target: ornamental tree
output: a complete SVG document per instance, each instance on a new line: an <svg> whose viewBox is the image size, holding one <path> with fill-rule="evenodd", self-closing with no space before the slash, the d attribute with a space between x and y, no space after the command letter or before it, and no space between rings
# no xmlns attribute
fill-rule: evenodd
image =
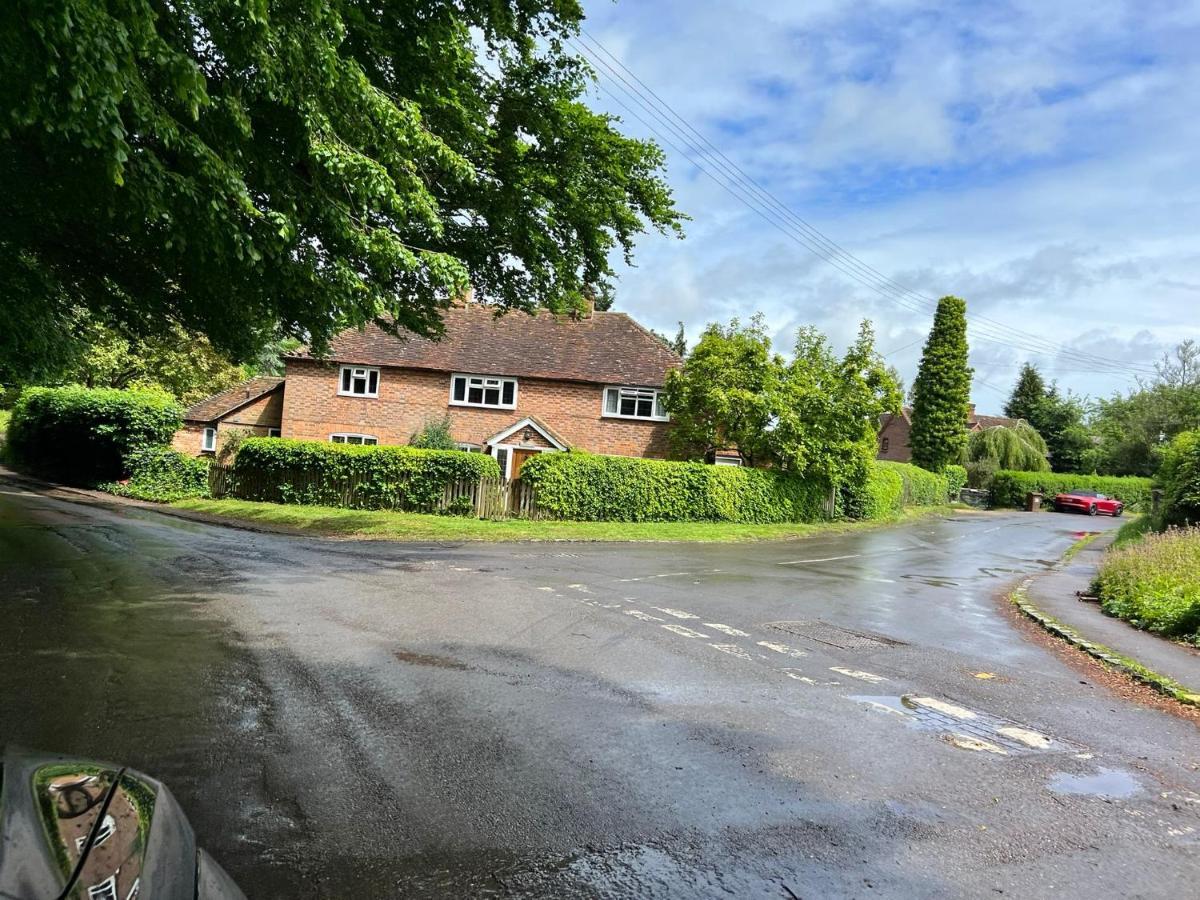
<svg viewBox="0 0 1200 900"><path fill-rule="evenodd" d="M1036 366L1027 362L1022 367L1012 393L1004 408L1005 416L1016 419L1022 419L1033 423L1037 408L1047 394L1047 385Z"/></svg>
<svg viewBox="0 0 1200 900"><path fill-rule="evenodd" d="M966 335L966 304L962 299L948 295L939 300L930 335L925 345L913 391L912 427L910 438L913 463L931 471L940 472L948 465L959 462L968 439L967 425L972 371L968 364L968 347Z"/></svg>
<svg viewBox="0 0 1200 900"><path fill-rule="evenodd" d="M679 231L681 218L661 177L663 154L656 145L620 135L612 117L589 110L581 101L591 70L563 45L584 18L579 0L338 0L316 3L228 0L108 3L103 0L11 0L0 12L0 200L0 319L21 329L0 328L0 372L6 380L38 373L62 344L73 309L82 308L135 336L175 326L206 335L217 350L243 361L279 332L322 349L337 330L374 321L384 327L436 335L440 310L471 284L477 295L505 307L568 309L593 296L602 309L611 299L613 250L628 256L642 230Z"/></svg>

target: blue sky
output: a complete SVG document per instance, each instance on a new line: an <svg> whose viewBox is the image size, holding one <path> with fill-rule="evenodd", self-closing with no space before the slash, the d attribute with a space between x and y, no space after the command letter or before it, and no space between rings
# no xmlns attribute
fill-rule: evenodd
<svg viewBox="0 0 1200 900"><path fill-rule="evenodd" d="M1007 325L1074 351L1143 368L1184 337L1200 338L1200 53L1200 2L907 2L781 2L694 0L585 0L587 32L768 191L862 261L924 296L963 295L974 323L975 400L982 411L998 411L1022 361L1032 359L1063 386L1096 397L1132 387L1134 375L1080 371L1088 366L1024 338L1000 340ZM692 337L708 322L761 312L785 352L798 325L815 324L844 346L863 317L875 322L880 347L911 384L931 316L873 292L807 252L704 175L685 155L667 147L669 179L682 209L693 217L686 240L643 238L633 269L619 265L617 307L666 332L682 319ZM604 71L590 103L622 117L627 133L652 136L620 103L633 104Z"/></svg>

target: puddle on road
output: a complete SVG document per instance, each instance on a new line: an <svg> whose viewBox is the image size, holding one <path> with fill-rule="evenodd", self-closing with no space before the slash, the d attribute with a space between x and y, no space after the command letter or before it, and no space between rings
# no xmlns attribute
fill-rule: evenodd
<svg viewBox="0 0 1200 900"><path fill-rule="evenodd" d="M1101 767L1097 774L1089 775L1073 775L1066 773L1058 773L1051 780L1048 786L1051 791L1056 793L1099 797L1106 799L1123 799L1131 796L1140 790L1140 785L1134 776L1130 773L1120 770Z"/></svg>
<svg viewBox="0 0 1200 900"><path fill-rule="evenodd" d="M916 729L937 732L950 744L961 749L994 753L998 755L1021 755L1040 752L1079 752L1082 748L1070 742L1055 738L1001 717L970 709L932 697L859 695L848 698L899 717Z"/></svg>

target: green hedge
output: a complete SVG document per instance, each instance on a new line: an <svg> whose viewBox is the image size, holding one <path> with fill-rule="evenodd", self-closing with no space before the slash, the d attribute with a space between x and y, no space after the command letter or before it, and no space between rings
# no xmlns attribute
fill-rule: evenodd
<svg viewBox="0 0 1200 900"><path fill-rule="evenodd" d="M441 499L445 486L454 481L501 477L498 465L490 455L460 451L430 450L401 446L362 446L273 438L248 438L242 443L233 466L231 494L241 499L365 509L430 510Z"/></svg>
<svg viewBox="0 0 1200 900"><path fill-rule="evenodd" d="M136 451L127 458L126 466L130 474L129 482L104 485L104 489L112 493L133 498L158 502L170 502L181 499L207 496L209 461L204 458L196 458L167 447L155 447Z"/></svg>
<svg viewBox="0 0 1200 900"><path fill-rule="evenodd" d="M963 466L957 465L948 465L944 471L943 474L947 482L947 491L948 499L952 501L957 501L963 488L966 486L968 477L967 469Z"/></svg>
<svg viewBox="0 0 1200 900"><path fill-rule="evenodd" d="M929 506L945 504L950 496L947 476L937 474L912 464L889 461L876 461L874 465L896 473L902 480L901 506Z"/></svg>
<svg viewBox="0 0 1200 900"><path fill-rule="evenodd" d="M521 479L535 486L538 508L556 518L589 521L720 521L760 523L815 521L824 517L823 507L829 493L823 486L777 472L751 468L595 455L581 452L542 453L523 464Z"/></svg>
<svg viewBox="0 0 1200 900"><path fill-rule="evenodd" d="M1177 435L1164 451L1157 479L1163 489L1162 524L1171 525L1200 524L1200 431L1189 431Z"/></svg>
<svg viewBox="0 0 1200 900"><path fill-rule="evenodd" d="M1095 491L1121 500L1128 511L1149 511L1151 504L1151 480L1147 478L1066 474L1047 472L1027 472L1002 470L995 473L992 481L990 502L993 507L1024 507L1026 493L1034 491L1044 494L1048 503L1056 494L1076 490Z"/></svg>
<svg viewBox="0 0 1200 900"><path fill-rule="evenodd" d="M903 506L904 480L900 472L895 468L876 462L869 469L863 497L857 508L851 511L852 515L869 520L882 519L898 514ZM847 506L851 506L851 501L847 500Z"/></svg>
<svg viewBox="0 0 1200 900"><path fill-rule="evenodd" d="M168 444L182 423L182 412L168 394L157 392L98 389L71 386L58 388L35 387L24 390L16 403L6 434L5 457L16 467L68 483L85 485L114 480L126 474L125 461L133 452L150 447Z"/></svg>

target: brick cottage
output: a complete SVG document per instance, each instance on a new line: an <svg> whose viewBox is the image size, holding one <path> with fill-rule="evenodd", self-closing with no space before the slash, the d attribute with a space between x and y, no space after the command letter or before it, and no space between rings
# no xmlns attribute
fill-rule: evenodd
<svg viewBox="0 0 1200 900"><path fill-rule="evenodd" d="M321 360L302 350L286 357L276 424L259 418L252 424L257 433L280 433L283 437L357 444L405 444L428 423L449 420L452 435L462 448L495 455L507 478L517 478L523 462L536 453L574 448L602 454L642 457L666 457L668 420L661 398L666 372L682 363L660 340L624 313L597 312L581 317L511 312L497 317L495 308L470 302L444 311L445 336L439 341L413 336L395 337L374 326L341 332ZM222 432L242 425L224 420L254 405L248 394L265 389L265 382L249 391L240 407L222 394L192 408L175 446L191 442L190 452L213 452Z"/></svg>

